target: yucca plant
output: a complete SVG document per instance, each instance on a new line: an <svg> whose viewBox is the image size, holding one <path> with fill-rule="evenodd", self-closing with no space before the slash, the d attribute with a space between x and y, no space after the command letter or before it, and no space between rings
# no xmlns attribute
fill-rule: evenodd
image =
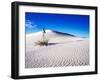
<svg viewBox="0 0 100 81"><path fill-rule="evenodd" d="M43 46L47 46L48 44L48 39L44 40L39 40L36 42L35 43L36 45Z"/></svg>
<svg viewBox="0 0 100 81"><path fill-rule="evenodd" d="M43 32L42 39L41 39L34 43L37 45L42 46L47 46L48 44L48 40L45 35L46 33L45 28L43 28Z"/></svg>

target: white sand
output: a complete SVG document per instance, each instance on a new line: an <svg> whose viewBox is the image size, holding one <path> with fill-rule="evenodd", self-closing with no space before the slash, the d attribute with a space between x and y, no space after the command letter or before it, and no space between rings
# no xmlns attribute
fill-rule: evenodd
<svg viewBox="0 0 100 81"><path fill-rule="evenodd" d="M39 40L42 36L41 32L36 33L34 34L30 34L26 36L26 49L25 66L27 68L32 68L49 67L59 67L64 66L62 67L67 66L78 66L89 65L89 40L87 38L83 38L68 36L58 34L53 32L49 30L47 30L46 33L47 38L49 38L49 45L47 46L41 46L35 45L35 42Z"/></svg>

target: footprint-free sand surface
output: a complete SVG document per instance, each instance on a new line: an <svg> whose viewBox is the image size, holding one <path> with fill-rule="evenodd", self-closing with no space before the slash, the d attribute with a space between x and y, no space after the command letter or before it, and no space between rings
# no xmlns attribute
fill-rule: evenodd
<svg viewBox="0 0 100 81"><path fill-rule="evenodd" d="M41 39L41 35L42 33L40 32L26 35L26 46L25 63L25 67L28 68L33 68L54 67L58 67L75 66L82 66L89 65L89 39L87 38L83 38L71 36L59 34L51 31L52 30L47 30L46 36L49 40L49 45L47 46L43 46L35 45L35 42Z"/></svg>

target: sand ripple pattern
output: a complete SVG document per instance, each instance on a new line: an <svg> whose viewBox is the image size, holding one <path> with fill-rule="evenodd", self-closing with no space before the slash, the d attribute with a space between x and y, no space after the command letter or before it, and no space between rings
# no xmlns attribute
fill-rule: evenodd
<svg viewBox="0 0 100 81"><path fill-rule="evenodd" d="M58 44L48 46L38 47L38 50L37 48L35 49L36 48L28 49L28 47L26 51L25 66L27 68L34 68L49 67L59 67L74 66L82 66L89 65L89 40L87 39L80 41L75 41L67 43L68 42L64 43Z"/></svg>

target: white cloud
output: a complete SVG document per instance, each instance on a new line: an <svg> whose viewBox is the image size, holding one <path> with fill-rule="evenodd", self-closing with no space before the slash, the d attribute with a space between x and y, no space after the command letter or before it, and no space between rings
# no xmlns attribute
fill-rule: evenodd
<svg viewBox="0 0 100 81"><path fill-rule="evenodd" d="M32 29L33 28L37 28L37 25L33 22L29 20L26 20L26 28Z"/></svg>

